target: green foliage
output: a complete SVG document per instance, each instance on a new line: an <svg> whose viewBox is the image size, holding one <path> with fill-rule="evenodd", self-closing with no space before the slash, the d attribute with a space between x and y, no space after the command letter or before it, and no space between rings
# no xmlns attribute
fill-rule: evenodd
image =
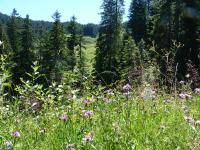
<svg viewBox="0 0 200 150"><path fill-rule="evenodd" d="M101 14L102 19L101 21L98 39L97 38L96 51L96 55L94 69L95 67L95 74L97 78L97 80L101 80L104 84L111 83L119 79L119 54L121 49L122 43L122 16L124 11L123 7L124 3L124 1L114 0L108 1L104 0L102 6L103 11Z"/></svg>
<svg viewBox="0 0 200 150"><path fill-rule="evenodd" d="M68 32L70 35L68 38L67 42L67 46L69 50L68 59L69 68L73 71L76 64L75 48L78 44L78 32L76 18L75 16L72 16L70 23L68 27Z"/></svg>
<svg viewBox="0 0 200 150"><path fill-rule="evenodd" d="M132 0L131 5L129 11L129 18L128 27L130 30L132 36L136 42L137 43L141 41L142 39L146 39L146 20L147 16L146 11L146 5L145 1L141 0Z"/></svg>
<svg viewBox="0 0 200 150"><path fill-rule="evenodd" d="M41 46L45 47L44 48L42 54L41 62L44 67L44 69L43 71L47 78L48 82L49 83L51 83L53 81L55 81L60 82L62 78L62 74L63 74L62 70L67 67L66 64L66 59L67 49L65 45L66 39L66 37L64 33L64 29L63 25L60 21L60 14L57 10L52 17L54 18L54 23L52 28L48 36L50 37L46 37L46 44Z"/></svg>

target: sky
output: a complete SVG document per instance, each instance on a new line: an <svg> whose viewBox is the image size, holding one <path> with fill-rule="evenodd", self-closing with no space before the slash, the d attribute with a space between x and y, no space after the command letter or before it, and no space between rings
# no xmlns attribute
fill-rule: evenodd
<svg viewBox="0 0 200 150"><path fill-rule="evenodd" d="M83 24L90 23L99 23L101 19L100 13L101 11L100 7L102 3L102 0L0 0L0 12L5 14L10 15L14 7L17 10L21 17L25 17L27 13L28 14L32 20L38 20L53 21L52 16L52 15L57 9L61 14L61 20L62 22L69 21L71 17L71 16L75 15L77 19L78 22ZM125 0L125 10L124 20L127 20L128 11L130 4L130 0Z"/></svg>

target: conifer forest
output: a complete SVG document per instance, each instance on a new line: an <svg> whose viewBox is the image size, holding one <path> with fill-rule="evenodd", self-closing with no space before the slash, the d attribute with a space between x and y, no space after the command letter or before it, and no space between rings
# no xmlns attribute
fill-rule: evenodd
<svg viewBox="0 0 200 150"><path fill-rule="evenodd" d="M125 0L103 0L99 9L100 24L91 23L83 24L78 22L75 14L65 22L60 19L66 17L57 10L51 14L53 22L31 20L31 16L21 17L16 8L9 14L5 14L0 11L0 150L10 149L15 150L200 150L200 0L132 0L129 7L127 19L124 19L126 9Z"/></svg>

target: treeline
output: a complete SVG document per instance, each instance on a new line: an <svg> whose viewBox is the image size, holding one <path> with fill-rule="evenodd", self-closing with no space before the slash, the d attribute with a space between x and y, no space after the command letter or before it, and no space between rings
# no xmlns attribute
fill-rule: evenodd
<svg viewBox="0 0 200 150"><path fill-rule="evenodd" d="M64 76L64 73L68 72L75 73L78 78L77 80L81 81L83 77L86 73L85 66L85 56L84 54L85 44L83 36L83 33L80 29L75 16L72 17L66 29L65 30L64 24L60 22L61 15L57 10L52 17L54 21L51 28L46 32L41 35L41 37L35 38L35 33L34 35L31 21L27 15L25 19L20 18L15 8L6 24L6 29L3 24L0 24L0 37L1 45L0 43L1 65L1 79L5 78L5 80L0 83L7 81L11 83L11 85L7 90L11 95L16 93L16 87L21 84L25 81L31 80L34 78L34 82L38 83L46 87L50 86L54 82L60 84ZM36 76L38 77L33 77L32 74Z"/></svg>
<svg viewBox="0 0 200 150"><path fill-rule="evenodd" d="M186 0L181 1L169 0L132 0L129 11L129 21L125 24L123 23L124 7L124 0L103 0L102 6L101 19L96 46L96 52L93 73L93 81L107 85L117 81L130 82L134 82L138 80L141 85L145 77L147 82L155 82L171 88L177 86L177 81L184 80L193 84L194 87L199 86L200 61L200 56L199 52L200 48L200 2L197 0L190 1ZM28 16L24 19L20 18L15 8L11 16L6 24L6 28L0 27L0 39L3 43L0 48L1 54L5 54L9 56L7 62L7 68L11 71L12 85L15 86L22 82L21 78L29 80L27 74L34 70L32 67L32 62L37 61L41 69L40 73L42 76L37 79L37 82L47 86L54 82L61 83L65 78L66 71L79 75L79 84L83 82L84 77L87 73L85 69L85 63L83 29L82 31L74 16L71 19L66 29L63 23L60 22L60 14L57 10L53 16L54 21L50 30L38 38L34 38L32 24ZM159 76L151 81L151 76ZM154 74L155 70L159 73ZM145 73L146 70L151 72Z"/></svg>
<svg viewBox="0 0 200 150"><path fill-rule="evenodd" d="M120 79L126 79L126 82L131 82L138 76L144 75L143 68L148 68L151 66L157 67L159 71L158 83L171 87L175 85L177 81L184 80L188 80L188 73L193 83L199 83L200 63L200 18L200 0L189 1L191 0L132 0L129 11L129 19L124 29L122 17L124 13L124 0L104 0L102 6L101 20L99 34L97 41L96 60L94 73L97 79L105 84L112 83Z"/></svg>
<svg viewBox="0 0 200 150"><path fill-rule="evenodd" d="M37 21L31 20L32 28L32 32L35 38L41 37L40 36L44 33L50 31L51 27L52 29L53 23L54 22L44 21ZM99 27L97 24L90 23L86 24L83 24L77 23L77 29L78 27L80 31L81 30L84 36L96 37L98 33ZM6 28L6 25L10 18L10 16L0 13L0 24L4 25ZM67 29L70 23L69 22L64 22L63 24L65 29L66 29L67 32ZM23 18L19 17L19 22L23 23Z"/></svg>

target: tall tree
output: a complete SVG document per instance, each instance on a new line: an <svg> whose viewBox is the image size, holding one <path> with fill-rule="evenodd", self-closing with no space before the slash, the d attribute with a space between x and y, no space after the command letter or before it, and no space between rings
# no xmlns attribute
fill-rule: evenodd
<svg viewBox="0 0 200 150"><path fill-rule="evenodd" d="M129 11L129 16L128 27L130 30L132 36L136 42L137 43L141 41L141 39L146 39L146 4L144 0L132 0L131 5Z"/></svg>
<svg viewBox="0 0 200 150"><path fill-rule="evenodd" d="M31 48L33 47L33 39L32 30L32 26L31 22L29 18L29 15L26 15L26 18L24 20L24 24L23 22L21 37L22 49L19 54L20 59L21 61L19 65L18 63L19 68L21 71L21 77L26 78L27 78L27 77L26 73L30 73L32 70L31 65L32 67L32 63L34 60L34 56Z"/></svg>
<svg viewBox="0 0 200 150"><path fill-rule="evenodd" d="M70 34L67 41L67 46L69 50L68 59L68 63L71 70L73 71L76 64L75 48L78 44L77 39L78 34L78 30L77 25L76 18L77 17L73 16L72 15L71 20L67 29L68 29L68 33Z"/></svg>
<svg viewBox="0 0 200 150"><path fill-rule="evenodd" d="M49 34L49 38L46 39L49 40L45 42L47 42L45 48L47 48L43 51L42 62L44 69L44 73L50 83L53 81L55 81L60 82L62 78L62 74L63 68L64 68L66 67L65 62L66 50L65 41L66 43L66 38L64 32L64 27L60 20L61 15L60 14L57 10L53 15L52 17L54 20L53 26Z"/></svg>
<svg viewBox="0 0 200 150"><path fill-rule="evenodd" d="M21 62L19 53L20 53L21 44L20 41L20 27L18 15L19 15L16 10L17 9L13 9L13 11L11 15L11 17L8 23L7 27L7 31L12 51L12 56L11 60L13 64L11 71L12 73L12 77L13 85L16 85L21 83L20 79L21 75L19 65Z"/></svg>
<svg viewBox="0 0 200 150"><path fill-rule="evenodd" d="M96 51L96 60L94 68L95 68L96 74L97 79L100 80L105 83L109 83L113 82L117 79L119 78L119 53L121 49L122 41L122 18L124 11L123 7L124 5L124 1L122 0L104 0L102 6L103 11L101 14L101 20L100 27L99 36L97 40Z"/></svg>
<svg viewBox="0 0 200 150"><path fill-rule="evenodd" d="M83 80L83 76L84 76L86 72L85 67L85 56L84 49L86 49L86 47L84 45L84 40L83 35L79 35L78 39L77 43L78 41L78 46L77 53L78 51L77 56L78 56L77 61L77 68L81 76L81 80Z"/></svg>
<svg viewBox="0 0 200 150"><path fill-rule="evenodd" d="M183 47L179 48L176 55L176 59L178 66L178 79L180 80L184 80L186 74L188 69L187 66L188 61L191 61L193 66L200 72L200 68L199 70L200 64L199 54L200 46L200 2L197 0L191 1L187 0L183 0L182 15L180 19L182 20L181 28L181 32L179 36L179 40L182 44L183 42ZM180 23L179 26L180 28Z"/></svg>

